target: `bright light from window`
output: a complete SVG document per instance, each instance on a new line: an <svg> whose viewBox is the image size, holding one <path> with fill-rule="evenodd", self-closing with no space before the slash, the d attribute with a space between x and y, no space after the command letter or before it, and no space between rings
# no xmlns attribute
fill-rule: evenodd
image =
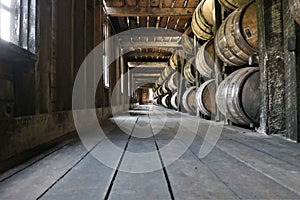
<svg viewBox="0 0 300 200"><path fill-rule="evenodd" d="M0 21L1 28L1 37L3 40L10 41L10 21L11 21L10 17L10 13L7 11L3 9L1 9L1 23ZM2 1L3 3L3 0Z"/></svg>
<svg viewBox="0 0 300 200"><path fill-rule="evenodd" d="M11 0L1 0L1 2L3 5L8 7L9 9L11 6Z"/></svg>

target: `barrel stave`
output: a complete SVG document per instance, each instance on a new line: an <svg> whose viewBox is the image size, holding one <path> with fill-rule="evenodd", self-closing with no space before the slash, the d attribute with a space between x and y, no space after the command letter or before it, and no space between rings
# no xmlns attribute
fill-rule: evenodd
<svg viewBox="0 0 300 200"><path fill-rule="evenodd" d="M256 52L258 43L257 30L256 5L254 1L249 2L251 3L246 4L240 8L231 13L225 20L221 25L219 29L216 34L215 41L214 40L216 53L221 60L227 64L233 66L242 66L248 63L249 58L252 54Z"/></svg>

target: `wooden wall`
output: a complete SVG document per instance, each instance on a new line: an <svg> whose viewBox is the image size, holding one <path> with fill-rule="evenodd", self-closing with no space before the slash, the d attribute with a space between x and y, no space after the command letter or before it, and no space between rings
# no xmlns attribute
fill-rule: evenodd
<svg viewBox="0 0 300 200"><path fill-rule="evenodd" d="M0 161L7 159L16 154L35 147L75 130L75 127L73 123L71 110L72 106L72 94L73 84L77 73L83 61L93 48L103 41L102 26L105 18L101 4L95 0L83 0L79 1L73 0L37 0L37 54L33 55L16 46L0 41L0 87L2 88L0 94L0 124L2 132L0 139L2 141L0 147ZM99 82L96 94L96 106L99 119L104 119L111 115L110 100L110 96L112 89L120 75L121 70L115 70L120 67L119 60L110 65L111 71L111 88L104 88L103 79ZM102 65L94 65L95 67L91 70L86 72L86 77L83 81L87 92L93 86L94 79L94 74L102 72ZM14 110L10 118L3 115L2 111L4 106L11 104ZM86 98L84 103L88 108L92 108L91 101ZM116 106L116 110L124 109L123 106ZM116 52L112 51L112 58ZM119 105L125 101L118 101ZM120 100L124 97L119 96ZM17 144L18 148L14 148Z"/></svg>
<svg viewBox="0 0 300 200"><path fill-rule="evenodd" d="M281 134L294 141L299 141L300 135L299 122L300 124L299 116L300 112L299 107L300 99L299 62L300 57L299 52L300 45L299 26L293 20L287 0L257 0L257 4L259 41L259 62L261 77L261 93L262 97L261 106L261 118L259 131L268 134Z"/></svg>

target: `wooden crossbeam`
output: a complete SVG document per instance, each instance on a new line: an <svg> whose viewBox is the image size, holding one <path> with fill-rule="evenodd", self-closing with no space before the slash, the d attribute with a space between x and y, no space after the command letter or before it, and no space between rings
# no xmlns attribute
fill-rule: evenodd
<svg viewBox="0 0 300 200"><path fill-rule="evenodd" d="M114 17L130 17L128 16L135 17L139 16L148 17L146 16L154 17L161 16L159 17L166 16L192 16L193 12L194 12L194 8L160 8L152 7L148 8L142 7L137 8L135 7L105 7L106 13L106 15Z"/></svg>
<svg viewBox="0 0 300 200"><path fill-rule="evenodd" d="M161 42L158 41L154 42L120 42L121 49L122 48L132 48L130 47L139 48L155 48L162 47L166 48L167 47L175 48L179 48L183 47L177 42Z"/></svg>
<svg viewBox="0 0 300 200"><path fill-rule="evenodd" d="M160 58L164 57L166 59L170 58L170 57L172 53L170 52L163 53L155 52L150 52L146 53L142 52L143 53L136 52L132 52L126 55L127 58L133 58L137 57L138 58L142 57L145 58L145 57L152 58Z"/></svg>
<svg viewBox="0 0 300 200"><path fill-rule="evenodd" d="M128 66L131 67L141 67L156 68L163 68L168 66L168 63L166 62L128 62Z"/></svg>

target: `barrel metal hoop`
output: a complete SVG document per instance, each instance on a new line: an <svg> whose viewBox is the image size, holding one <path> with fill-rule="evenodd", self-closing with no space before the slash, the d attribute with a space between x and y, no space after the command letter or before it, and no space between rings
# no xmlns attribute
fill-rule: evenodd
<svg viewBox="0 0 300 200"><path fill-rule="evenodd" d="M249 51L250 56L253 53L257 51L257 49L253 48L248 42L248 41L244 39L243 35L240 30L242 29L242 26L240 22L241 18L241 17L246 11L249 6L253 3L255 3L255 1L251 0L253 1L251 1L240 8L238 9L239 11L236 17L236 30L237 36L239 36L238 40L244 49L250 50Z"/></svg>
<svg viewBox="0 0 300 200"><path fill-rule="evenodd" d="M202 75L206 77L207 77L209 73L206 68L205 58L204 53L205 49L204 48L205 47L201 46L198 52L195 60L196 66L195 66L198 72Z"/></svg>
<svg viewBox="0 0 300 200"><path fill-rule="evenodd" d="M234 82L235 86L234 85L232 93L234 97L233 100L234 101L232 105L234 109L236 111L237 119L235 119L241 122L241 123L246 125L251 123L252 121L247 115L242 107L241 102L241 98L242 86L246 79L247 75L249 72L249 68L244 68L239 71L234 78Z"/></svg>
<svg viewBox="0 0 300 200"><path fill-rule="evenodd" d="M224 27L222 27L223 29L223 35L222 39L226 45L227 49L233 54L231 49L229 47L228 49L228 44L226 34L226 26L228 22L229 18L227 18L222 26ZM219 54L220 52L224 60L223 61L230 65L236 66L237 64L233 62L228 58L227 57L224 53L223 51L219 51ZM220 31L222 30L220 27ZM219 48L219 46L217 43L218 46ZM216 43L218 42L214 42Z"/></svg>
<svg viewBox="0 0 300 200"><path fill-rule="evenodd" d="M241 13L237 12L236 12L234 16L232 17L231 26L231 33L234 37L234 43L239 49L244 54L249 57L252 53L253 52L249 53L248 49L242 44L240 42L239 38L241 33L240 32L240 24L239 20L236 20L238 15ZM232 49L232 54L236 56L239 60L245 63L248 63L248 59L243 58L235 52Z"/></svg>
<svg viewBox="0 0 300 200"><path fill-rule="evenodd" d="M240 78L239 82L239 86L238 90L240 91L237 91L239 96L238 95L239 102L238 106L242 113L243 112L244 117L248 120L249 124L253 122L253 119L246 113L241 101L241 96L242 90L244 86L246 80L254 73L258 71L258 68L254 67L247 67L249 68L245 68L245 73Z"/></svg>
<svg viewBox="0 0 300 200"><path fill-rule="evenodd" d="M196 87L194 86L189 88L184 92L182 99L184 100L182 102L183 106L187 112L192 113L196 112L192 110L188 104L187 101L189 95L192 90L196 89Z"/></svg>

